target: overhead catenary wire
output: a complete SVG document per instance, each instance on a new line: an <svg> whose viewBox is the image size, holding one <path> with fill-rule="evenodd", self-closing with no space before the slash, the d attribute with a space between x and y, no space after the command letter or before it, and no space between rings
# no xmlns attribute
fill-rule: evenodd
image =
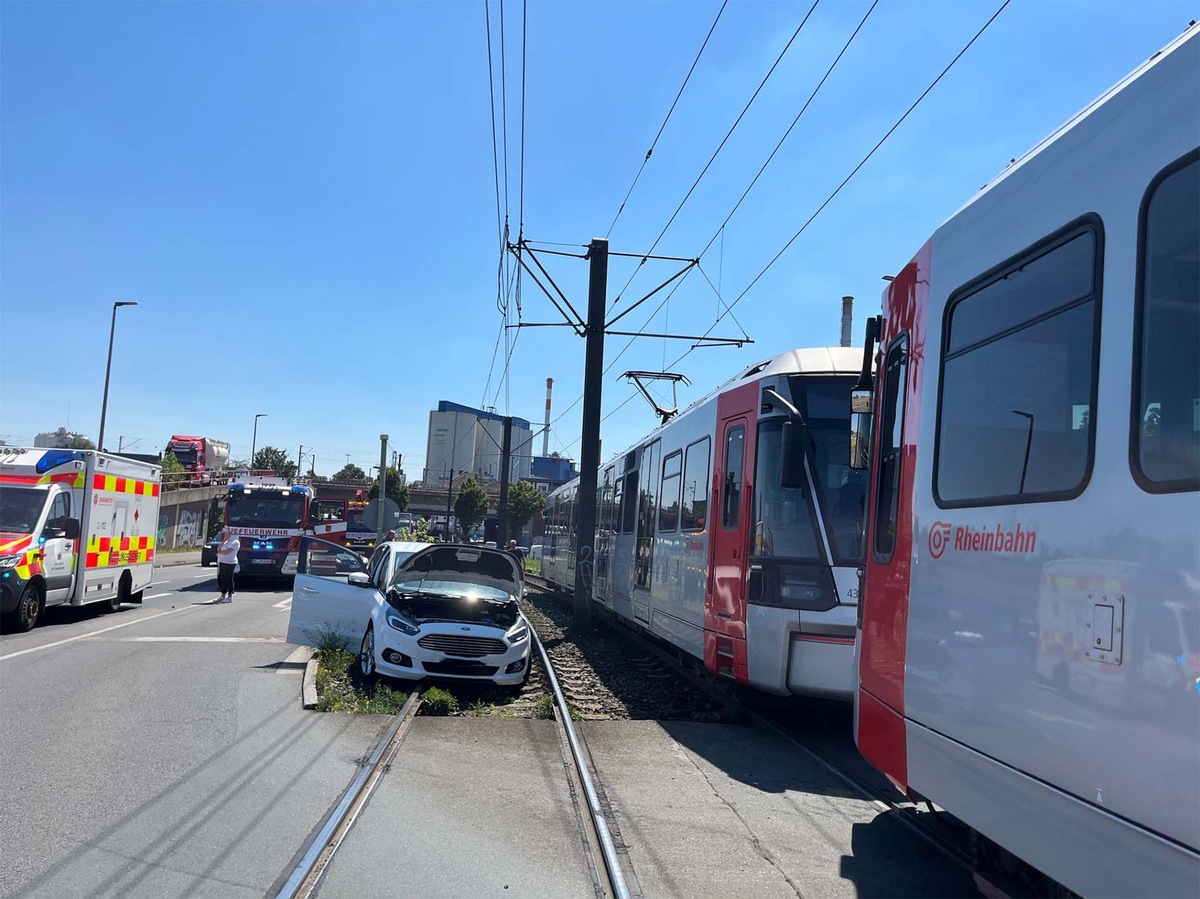
<svg viewBox="0 0 1200 899"><path fill-rule="evenodd" d="M978 40L1009 5L1012 0L1004 0L998 8L905 111L872 148L762 269L717 318L704 335L709 335L726 315L731 315L734 308L794 243L842 190L857 174L880 148ZM636 393L631 395L602 417L602 421L608 420L635 397ZM673 368L698 348L698 344L690 347L671 362L669 367ZM568 450L579 440L566 445Z"/></svg>
<svg viewBox="0 0 1200 899"><path fill-rule="evenodd" d="M648 257L652 254L696 189L775 71L797 38L819 4L821 0L814 0L812 5L779 54L709 159L652 244L646 255L614 299L614 306L619 303L624 293L635 278Z"/></svg>
<svg viewBox="0 0 1200 899"><path fill-rule="evenodd" d="M723 235L725 228L797 125L865 24L867 20L878 5L879 0L873 0L870 6L793 120L726 217L702 250L698 256L703 257L719 237Z"/></svg>
<svg viewBox="0 0 1200 899"><path fill-rule="evenodd" d="M691 65L680 87L649 148L646 152L631 184L606 234L606 238L610 236L626 206L670 119L729 1L723 0L722 4L693 60Z"/></svg>
<svg viewBox="0 0 1200 899"><path fill-rule="evenodd" d="M950 71L1007 7L1012 0L1003 0L1000 6L897 120L872 148L771 259L727 307L726 314L731 313L733 309L808 228L841 191L856 175L925 98ZM724 316L723 313L710 328L708 334ZM696 347L692 347L683 356L687 355Z"/></svg>

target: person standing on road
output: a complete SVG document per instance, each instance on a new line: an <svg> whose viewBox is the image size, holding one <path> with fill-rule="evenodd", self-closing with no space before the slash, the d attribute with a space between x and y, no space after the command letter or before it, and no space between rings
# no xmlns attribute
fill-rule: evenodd
<svg viewBox="0 0 1200 899"><path fill-rule="evenodd" d="M524 571L525 561L524 553L519 548L516 539L510 539L508 544L507 551L517 559L521 566Z"/></svg>
<svg viewBox="0 0 1200 899"><path fill-rule="evenodd" d="M234 592L234 574L238 559L238 553L241 547L240 540L227 529L222 529L219 536L219 542L217 554L218 562L218 583L221 595L217 603L231 603Z"/></svg>

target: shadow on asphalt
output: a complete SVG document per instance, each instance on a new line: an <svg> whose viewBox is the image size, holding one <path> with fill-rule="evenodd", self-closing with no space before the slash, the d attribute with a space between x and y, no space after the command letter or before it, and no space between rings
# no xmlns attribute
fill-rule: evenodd
<svg viewBox="0 0 1200 899"><path fill-rule="evenodd" d="M897 819L900 813L890 810L878 815L869 822L852 824L852 854L842 857L839 874L854 884L858 899L922 899L926 897L945 897L955 899L981 896L972 876L961 865L948 863L941 854L923 841L914 840L910 832ZM922 859L912 860L914 851L919 855L928 855L928 865ZM899 864L887 864L888 859L898 859ZM921 872L919 877L913 876L914 871Z"/></svg>

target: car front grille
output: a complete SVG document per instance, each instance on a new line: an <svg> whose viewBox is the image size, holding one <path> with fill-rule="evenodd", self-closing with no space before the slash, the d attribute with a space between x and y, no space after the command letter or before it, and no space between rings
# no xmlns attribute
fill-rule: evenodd
<svg viewBox="0 0 1200 899"><path fill-rule="evenodd" d="M442 662L423 662L422 666L427 673L431 674L475 676L480 677L492 677L498 672L498 667L485 665L477 661L472 661L456 659L448 659Z"/></svg>
<svg viewBox="0 0 1200 899"><path fill-rule="evenodd" d="M419 638L418 645L425 649L443 652L448 655L472 658L488 655L504 653L508 648L503 641L496 638L439 634L430 634Z"/></svg>

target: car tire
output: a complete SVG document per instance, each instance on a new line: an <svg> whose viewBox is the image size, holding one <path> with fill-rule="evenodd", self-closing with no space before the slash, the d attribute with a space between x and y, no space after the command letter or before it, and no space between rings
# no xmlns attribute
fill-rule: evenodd
<svg viewBox="0 0 1200 899"><path fill-rule="evenodd" d="M378 674L376 666L373 623L369 623L361 642L358 662L360 674L363 680L369 683L374 681Z"/></svg>
<svg viewBox="0 0 1200 899"><path fill-rule="evenodd" d="M27 632L36 626L43 609L43 604L40 593L34 585L28 584L24 588L20 596L16 607L12 613L6 617L6 623L13 630L20 633Z"/></svg>
<svg viewBox="0 0 1200 899"><path fill-rule="evenodd" d="M212 563L211 561L206 559L201 559L201 567L211 567Z"/></svg>

